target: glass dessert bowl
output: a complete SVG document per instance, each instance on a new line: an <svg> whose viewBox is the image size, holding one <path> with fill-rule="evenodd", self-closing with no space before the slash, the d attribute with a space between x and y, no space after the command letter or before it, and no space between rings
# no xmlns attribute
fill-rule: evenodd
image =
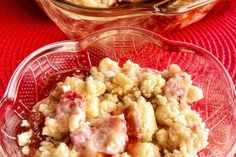
<svg viewBox="0 0 236 157"><path fill-rule="evenodd" d="M104 28L122 26L138 27L153 31L159 34L163 33L169 30L176 28L182 28L190 24L199 20L207 14L217 3L221 2L219 6L221 7L225 4L223 2L228 0L151 0L147 1L141 0L134 0L134 2L129 2L129 0L123 0L123 3L113 0L98 1L90 0L88 4L87 1L79 0L36 0L36 1L51 19L57 24L60 29L64 32L71 38L81 38L93 32ZM218 8L214 9L218 11Z"/></svg>
<svg viewBox="0 0 236 157"><path fill-rule="evenodd" d="M209 143L207 147L197 154L201 157L210 157L224 156L233 157L235 150L235 146L236 138L235 133L236 129L234 112L236 103L235 100L235 88L230 77L225 69L219 61L207 51L194 45L178 42L170 41L160 36L144 30L136 28L114 28L97 32L81 40L75 41L64 41L48 45L37 50L27 57L19 66L13 75L5 94L1 102L0 110L1 114L0 119L0 126L1 130L0 135L0 150L1 156L22 156L20 148L17 143L16 134L17 127L22 119L26 118L34 105L39 101L47 97L49 93L55 86L57 82L62 81L68 76L73 76L74 73L79 74L88 75L91 66L96 66L103 58L108 57L122 64L129 59L143 67L159 70L165 69L171 64L177 64L185 71L191 75L194 84L200 87L203 91L204 98L190 107L198 112L209 130Z"/></svg>

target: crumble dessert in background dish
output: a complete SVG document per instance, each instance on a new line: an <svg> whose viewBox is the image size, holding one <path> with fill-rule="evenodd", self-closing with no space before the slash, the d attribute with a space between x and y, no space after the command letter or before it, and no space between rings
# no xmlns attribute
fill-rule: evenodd
<svg viewBox="0 0 236 157"><path fill-rule="evenodd" d="M109 8L120 5L120 4L125 3L129 4L130 3L144 2L146 0L66 0L66 1L76 4L80 6L92 8Z"/></svg>
<svg viewBox="0 0 236 157"><path fill-rule="evenodd" d="M185 6L197 4L199 3L199 0L172 0L168 1L162 0L65 0L76 5L84 7L93 8L110 8L117 7L129 4L134 4L141 3L145 4L150 3L154 5L156 4L165 5L167 8L167 6L171 8L180 8L183 6Z"/></svg>
<svg viewBox="0 0 236 157"><path fill-rule="evenodd" d="M19 135L17 135L18 143L22 148L22 152L25 156L42 157L197 157L197 153L207 146L208 135L209 131L206 127L199 114L195 111L191 109L191 104L203 98L202 90L198 87L193 85L191 80L191 76L181 70L180 67L174 64L169 66L167 70L159 71L147 68L143 68L129 60L120 67L118 63L108 58L104 58L97 67L93 67L90 71L91 75L84 79L79 76L67 77L64 82L60 82L47 98L37 103L29 115L28 119L21 121Z"/></svg>

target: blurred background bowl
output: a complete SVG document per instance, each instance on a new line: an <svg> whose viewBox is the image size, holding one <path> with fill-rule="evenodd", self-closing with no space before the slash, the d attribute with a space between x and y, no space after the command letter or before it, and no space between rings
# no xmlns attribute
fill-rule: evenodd
<svg viewBox="0 0 236 157"><path fill-rule="evenodd" d="M145 1L145 3L138 4L134 5L125 5L121 7L109 8L90 8L76 5L65 0L35 0L39 5L45 12L57 25L61 30L71 38L78 39L82 38L95 31L105 28L121 26L128 26L142 28L153 31L154 32L160 34L173 29L185 27L201 19L213 8L218 11L222 8L227 0L163 0Z"/></svg>
<svg viewBox="0 0 236 157"><path fill-rule="evenodd" d="M170 41L160 36L149 31L136 28L126 28L120 27L118 28L108 29L94 33L81 40L71 41L64 41L50 44L39 49L29 55L18 67L14 73L10 81L4 96L1 100L0 113L0 156L7 157L18 157L22 156L20 148L17 144L16 135L16 127L22 119L25 119L35 103L46 97L57 82L64 80L66 76L72 76L74 73L88 75L91 67L97 65L102 58L108 57L122 64L129 59L143 67L147 67L159 70L165 69L171 64L178 64L181 68L192 76L193 83L201 87L204 92L204 99L192 105L193 109L200 113L201 116L210 130L208 146L199 153L199 157L233 157L235 152L236 132L236 116L235 118L236 100L235 88L229 75L221 63L207 51L194 45L180 42Z"/></svg>

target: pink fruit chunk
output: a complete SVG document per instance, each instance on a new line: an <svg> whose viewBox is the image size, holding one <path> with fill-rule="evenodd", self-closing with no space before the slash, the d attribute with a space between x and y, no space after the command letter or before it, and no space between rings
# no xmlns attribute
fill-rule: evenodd
<svg viewBox="0 0 236 157"><path fill-rule="evenodd" d="M85 106L85 101L84 97L80 94L74 91L70 91L63 94L60 100L60 102L57 106L56 115L57 119L67 119L72 115L80 115L85 117L85 112L84 114ZM84 115L81 115L82 114Z"/></svg>
<svg viewBox="0 0 236 157"><path fill-rule="evenodd" d="M98 152L113 155L111 154L116 154L121 152L124 151L124 148L128 139L127 132L126 123L124 119L124 117L118 116L112 116L108 118L101 118L97 120L93 123L87 129L83 130L79 130L74 133L71 134L71 140L74 145L78 147L85 147L93 152Z"/></svg>

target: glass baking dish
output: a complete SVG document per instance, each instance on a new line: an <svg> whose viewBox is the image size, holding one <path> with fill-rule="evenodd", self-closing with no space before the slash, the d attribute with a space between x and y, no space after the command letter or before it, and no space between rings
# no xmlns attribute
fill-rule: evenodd
<svg viewBox="0 0 236 157"><path fill-rule="evenodd" d="M61 30L71 38L82 38L93 32L104 28L118 26L127 26L143 28L161 34L167 31L177 28L182 28L195 22L199 20L207 14L215 5L222 7L227 0L148 0L143 0L143 3L138 3L126 5L120 7L106 8L90 8L82 6L77 5L66 0L35 0L39 5L54 22L58 25ZM218 6L215 10L219 10Z"/></svg>

